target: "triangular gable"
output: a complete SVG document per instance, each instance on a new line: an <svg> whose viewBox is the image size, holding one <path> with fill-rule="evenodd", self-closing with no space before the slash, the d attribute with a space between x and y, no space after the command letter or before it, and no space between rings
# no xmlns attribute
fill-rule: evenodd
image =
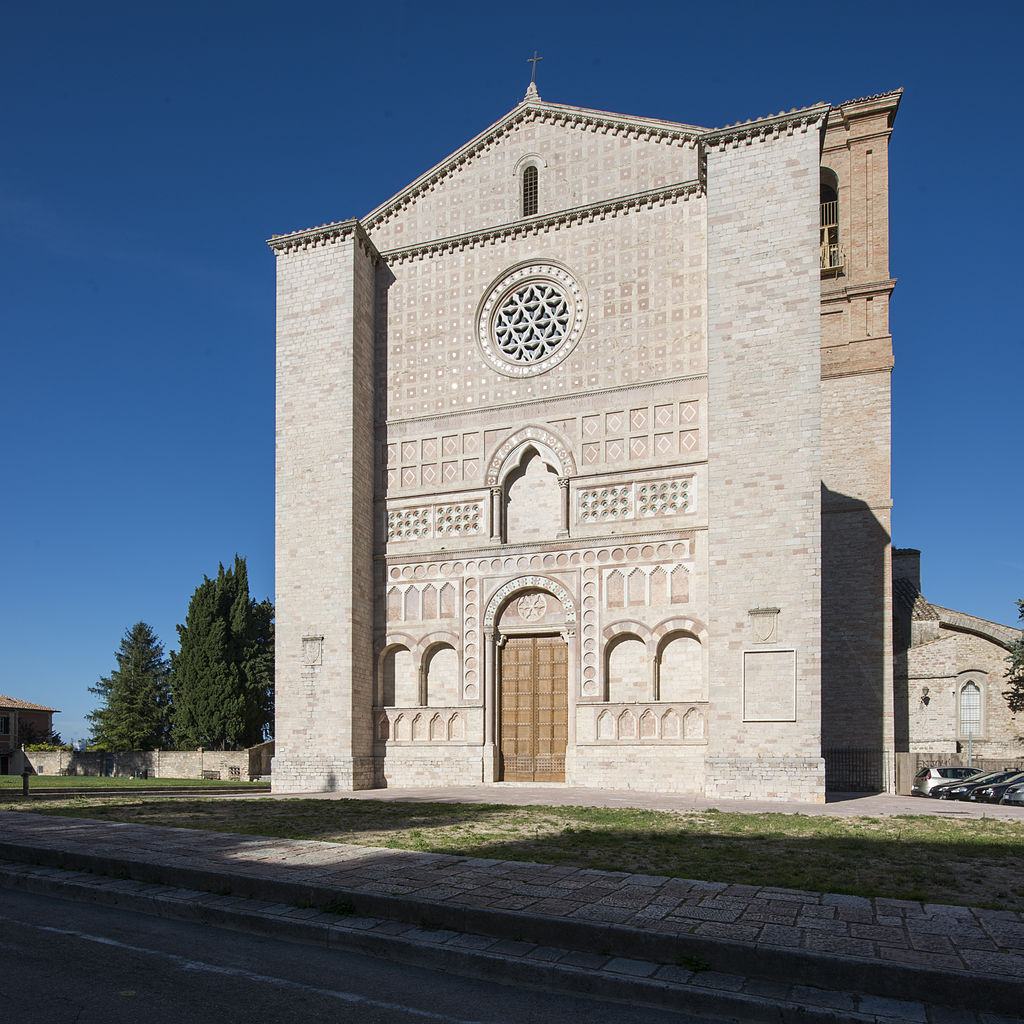
<svg viewBox="0 0 1024 1024"><path fill-rule="evenodd" d="M560 131L565 136L565 146L573 144L570 132L582 132L592 137L617 136L623 144L633 144L673 152L670 156L643 160L653 181L635 180L615 183L615 196L638 192L658 184L673 184L696 177L696 143L706 129L657 119L636 117L557 104L529 98L360 220L380 250L504 223L510 218L492 203L472 203L490 188L516 190L512 181L490 185L473 179L472 167L531 126L546 135L549 146ZM452 203L461 183L467 187L457 201L465 207L459 217L426 214L421 208L415 218L407 215L416 207L433 202ZM567 195L557 208L569 208L595 200L593 194L574 200ZM543 151L538 143L536 156L543 161ZM515 160L510 160L505 172L514 170ZM679 150L689 151L687 158L680 158ZM531 147L520 145L524 153Z"/></svg>

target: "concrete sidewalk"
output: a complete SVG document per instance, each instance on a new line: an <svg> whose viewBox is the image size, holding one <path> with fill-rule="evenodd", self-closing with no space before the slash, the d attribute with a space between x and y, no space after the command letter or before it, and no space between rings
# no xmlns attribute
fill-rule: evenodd
<svg viewBox="0 0 1024 1024"><path fill-rule="evenodd" d="M362 943L390 938L455 953L483 955L582 975L595 992L610 978L629 999L637 985L662 993L685 989L690 1010L696 993L717 990L718 1003L749 999L772 1012L758 1019L787 1020L785 1007L800 1009L793 1019L959 1021L1019 1020L1024 1000L1024 921L1018 913L695 881L513 862L8 812L0 820L1 884L45 888L72 885L116 900L154 899L145 886L162 885L165 899L221 925L245 915L274 920L297 938L312 928L331 936L360 933Z"/></svg>

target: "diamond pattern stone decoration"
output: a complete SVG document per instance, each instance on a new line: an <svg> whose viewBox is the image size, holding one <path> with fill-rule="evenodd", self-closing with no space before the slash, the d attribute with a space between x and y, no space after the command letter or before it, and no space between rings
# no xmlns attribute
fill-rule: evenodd
<svg viewBox="0 0 1024 1024"><path fill-rule="evenodd" d="M688 506L688 482L682 479L658 483L646 483L638 486L637 499L638 512L640 516L652 516L673 514L685 510Z"/></svg>
<svg viewBox="0 0 1024 1024"><path fill-rule="evenodd" d="M552 281L534 281L517 288L506 297L495 314L494 335L498 347L505 357L516 363L535 363L551 355L567 337L571 315L570 305L565 293Z"/></svg>
<svg viewBox="0 0 1024 1024"><path fill-rule="evenodd" d="M627 518L632 517L632 485L624 485L579 492L579 510L580 520L584 522L596 522L604 520Z"/></svg>

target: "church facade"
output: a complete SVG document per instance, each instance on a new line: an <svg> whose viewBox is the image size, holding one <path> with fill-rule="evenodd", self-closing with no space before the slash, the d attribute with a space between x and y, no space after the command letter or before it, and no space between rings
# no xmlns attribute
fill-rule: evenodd
<svg viewBox="0 0 1024 1024"><path fill-rule="evenodd" d="M887 147L901 93L813 106L716 130L543 102L532 87L521 104L366 217L272 237L277 264L276 742L272 784L277 792L529 781L739 797L824 800L827 758L851 749L884 759L894 750L889 458L890 374Z"/></svg>

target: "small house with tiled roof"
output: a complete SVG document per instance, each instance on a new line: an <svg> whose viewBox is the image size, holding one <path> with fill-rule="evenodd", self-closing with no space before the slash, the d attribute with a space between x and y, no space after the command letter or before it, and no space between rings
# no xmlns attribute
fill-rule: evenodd
<svg viewBox="0 0 1024 1024"><path fill-rule="evenodd" d="M58 709L0 694L0 774L21 773L21 745L26 742L36 742L39 737L49 737L52 733L52 716Z"/></svg>

